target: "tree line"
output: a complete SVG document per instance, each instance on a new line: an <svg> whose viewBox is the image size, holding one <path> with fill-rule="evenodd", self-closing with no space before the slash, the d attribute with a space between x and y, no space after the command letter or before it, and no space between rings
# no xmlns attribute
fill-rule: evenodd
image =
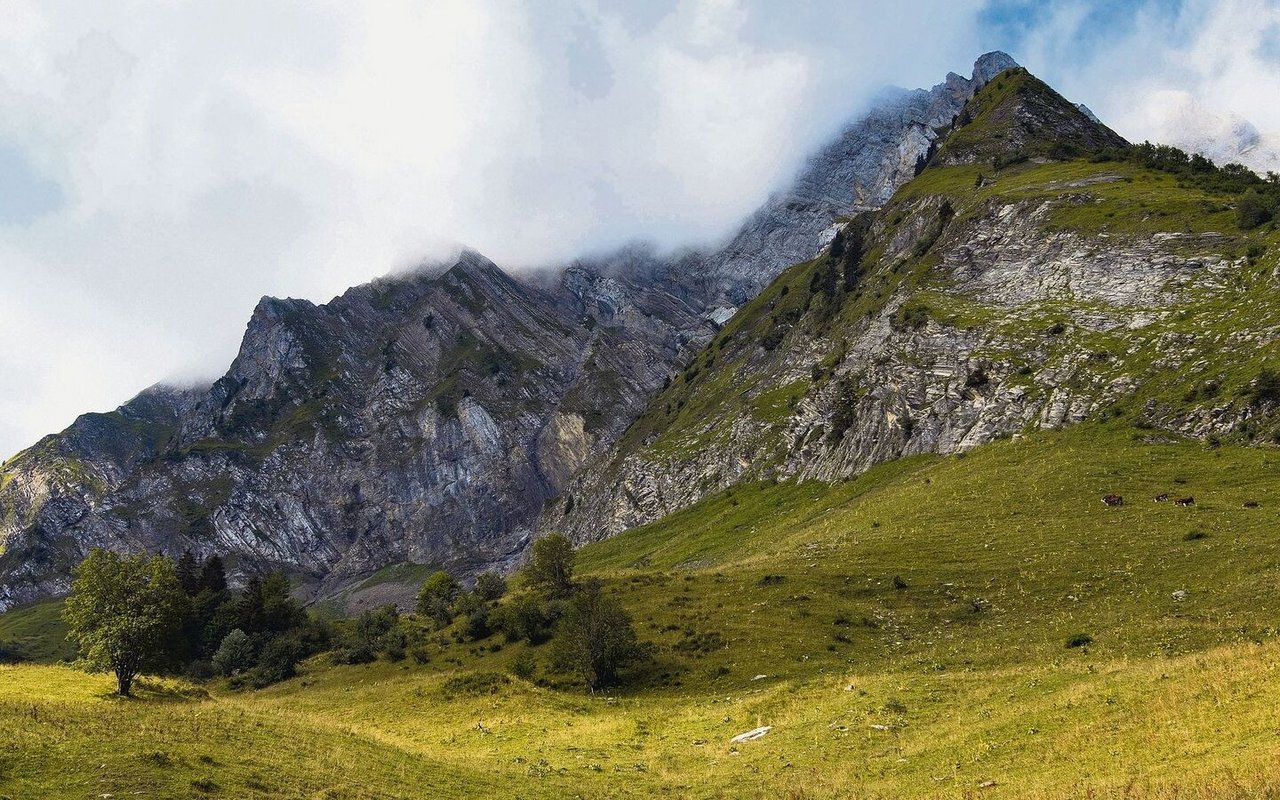
<svg viewBox="0 0 1280 800"><path fill-rule="evenodd" d="M1234 163L1219 166L1202 154L1186 152L1173 146L1144 142L1119 150L1113 149L1105 150L1093 157L1095 161L1124 161L1174 175L1181 186L1199 189L1208 193L1234 196L1237 222L1241 229L1250 230L1274 221L1280 213L1280 174L1268 171L1263 177L1242 164Z"/></svg>
<svg viewBox="0 0 1280 800"><path fill-rule="evenodd" d="M439 570L424 581L417 595L416 618L406 619L393 604L370 610L353 619L327 622L310 613L292 597L290 580L280 571L249 578L240 589L230 587L222 560L216 555L200 561L188 550L176 560L164 555L124 555L96 548L77 568L63 615L87 665L114 673L118 694L128 697L139 674L179 674L195 680L225 677L235 686L262 687L294 676L299 661L327 650L334 664L361 664L382 658L394 661L410 656L423 664L431 658L425 642L428 627L442 644L447 628L457 642L476 642L498 636L536 648L545 644L550 668L575 676L592 692L618 683L625 669L648 657L626 610L593 579L579 580L574 574L575 551L567 538L556 533L536 540L513 592L502 574L482 573L467 590L449 573ZM517 661L517 675L531 663L527 656Z"/></svg>
<svg viewBox="0 0 1280 800"><path fill-rule="evenodd" d="M648 659L650 650L639 641L632 619L619 601L606 593L601 583L594 578L578 579L574 574L575 552L570 541L562 534L551 534L534 541L528 562L517 575L518 588L510 593L507 580L497 573L483 573L476 578L473 588L467 590L449 573L437 570L422 583L415 607L417 619L437 632L440 644L448 641L442 633L451 629L455 642L478 642L499 636L507 643L525 642L531 649L546 646L547 664L553 670L573 676L592 692L620 683L624 670ZM346 626L331 656L335 663L365 663L381 657L395 661L409 656L422 663L430 659L420 627L406 626L394 605L367 611ZM513 667L520 677L529 677L535 669L528 649Z"/></svg>
<svg viewBox="0 0 1280 800"><path fill-rule="evenodd" d="M215 555L200 563L189 550L176 560L163 555L124 555L97 548L75 569L72 589L63 611L70 637L79 643L83 657L92 666L114 673L119 695L130 696L135 677L144 672L181 674L197 680L220 675L259 687L293 676L298 661L329 646L329 626L311 617L291 595L291 583L282 572L251 578L238 590L229 586L223 561Z"/></svg>

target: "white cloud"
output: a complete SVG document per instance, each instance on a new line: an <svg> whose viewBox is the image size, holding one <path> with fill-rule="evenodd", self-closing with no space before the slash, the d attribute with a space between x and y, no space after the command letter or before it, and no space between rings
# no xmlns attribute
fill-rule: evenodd
<svg viewBox="0 0 1280 800"><path fill-rule="evenodd" d="M345 288L465 242L512 266L544 263L641 236L667 244L715 237L758 203L868 90L871 68L834 80L831 52L768 36L777 8L732 0L692 0L647 8L574 0L522 5L497 0L369 3L236 2L194 3L5 0L0 35L0 143L21 153L35 173L60 185L63 205L33 222L0 226L0 336L0 452L13 452L86 410L111 408L151 382L179 375L213 377L230 361L251 307L265 293L324 300ZM891 59L895 38L860 53L869 64ZM861 10L876 24L901 28L869 2ZM847 24L860 10L847 8L838 15Z"/></svg>
<svg viewBox="0 0 1280 800"><path fill-rule="evenodd" d="M1280 40L1280 3L1275 0L1189 0L1171 11L1166 4L1149 3L1138 8L1125 25L1100 30L1087 2L1061 3L1018 47L1020 60L1073 100L1088 104L1105 122L1132 141L1150 140L1206 152L1220 160L1241 160L1257 170L1280 169L1276 144L1280 136L1280 104L1275 103L1280 82L1280 56L1273 43Z"/></svg>

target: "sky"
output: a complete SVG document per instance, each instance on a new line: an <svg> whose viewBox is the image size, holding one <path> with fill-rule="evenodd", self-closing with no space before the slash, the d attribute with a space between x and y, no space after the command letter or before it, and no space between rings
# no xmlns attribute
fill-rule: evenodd
<svg viewBox="0 0 1280 800"><path fill-rule="evenodd" d="M1223 157L1247 147L1251 167L1280 169L1280 0L1161 1L815 0L803 4L757 0L328 2L323 0L124 1L0 0L0 357L0 457L16 452L89 410L110 410L154 382L208 382L227 369L256 300L266 294L326 301L349 286L439 258L465 243L514 271L552 264L643 238L664 247L715 242L794 175L804 158L859 113L883 85L930 86L952 71L966 75L978 54L1000 48L1131 140L1160 140Z"/></svg>

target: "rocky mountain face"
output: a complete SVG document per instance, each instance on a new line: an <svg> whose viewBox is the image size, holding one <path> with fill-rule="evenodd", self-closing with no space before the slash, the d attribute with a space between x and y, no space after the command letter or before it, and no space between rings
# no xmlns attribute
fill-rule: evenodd
<svg viewBox="0 0 1280 800"><path fill-rule="evenodd" d="M324 305L265 297L252 314L239 354L224 376L207 388L151 388L114 412L87 415L6 462L0 475L0 609L68 589L70 569L93 547L223 555L240 575L283 566L322 597L387 565L405 562L443 566L464 574L509 563L521 554L546 503L561 496L586 464L604 460L653 395L715 335L717 328L791 263L811 257L826 245L845 215L882 204L915 175L939 136L978 88L1014 62L1002 53L981 57L969 79L953 75L931 90L895 91L813 158L791 188L772 199L720 250L664 255L635 247L539 275L515 279L478 254L466 252L453 263L355 288Z"/></svg>
<svg viewBox="0 0 1280 800"><path fill-rule="evenodd" d="M114 413L84 415L64 433L49 437L5 465L2 602L65 590L67 569L92 547L223 553L243 572L281 565L328 588L396 562L440 564L459 570L502 564L521 553L543 501L559 494L571 474L611 443L690 348L709 337L712 327L686 305L660 292L569 269L557 295L514 280L477 253L465 253L445 271L382 281L351 290L326 305L266 298L255 309L238 356L225 376L204 391L149 390ZM614 291L626 299L610 304Z"/></svg>
<svg viewBox="0 0 1280 800"><path fill-rule="evenodd" d="M828 251L789 269L740 312L650 405L609 455L587 467L542 518L542 528L566 531L578 541L594 540L662 517L741 481L783 479L840 481L887 460L920 453L960 453L994 439L1091 420L1115 420L1151 437L1182 435L1249 440L1280 434L1275 418L1280 380L1269 367L1280 356L1279 234L1238 228L1227 196L1199 189L1172 175L1112 157L1123 140L1024 71L1011 68L969 102L923 172L877 211L861 214L840 228Z"/></svg>
<svg viewBox="0 0 1280 800"><path fill-rule="evenodd" d="M884 205L898 188L913 178L943 129L950 125L976 91L1003 70L1018 66L1009 55L995 51L978 59L968 80L951 72L942 83L929 90L889 90L865 117L849 127L811 159L798 180L788 190L773 197L746 222L725 249L707 258L704 270L709 282L703 304L737 306L756 296L779 273L779 265L789 265L811 258L835 233L838 221L856 212Z"/></svg>

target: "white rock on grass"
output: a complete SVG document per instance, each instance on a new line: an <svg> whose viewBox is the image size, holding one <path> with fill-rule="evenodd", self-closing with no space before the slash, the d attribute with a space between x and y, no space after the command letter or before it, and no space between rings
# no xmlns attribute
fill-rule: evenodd
<svg viewBox="0 0 1280 800"><path fill-rule="evenodd" d="M729 741L732 743L739 743L758 739L766 735L772 730L772 726L762 726L735 736Z"/></svg>

